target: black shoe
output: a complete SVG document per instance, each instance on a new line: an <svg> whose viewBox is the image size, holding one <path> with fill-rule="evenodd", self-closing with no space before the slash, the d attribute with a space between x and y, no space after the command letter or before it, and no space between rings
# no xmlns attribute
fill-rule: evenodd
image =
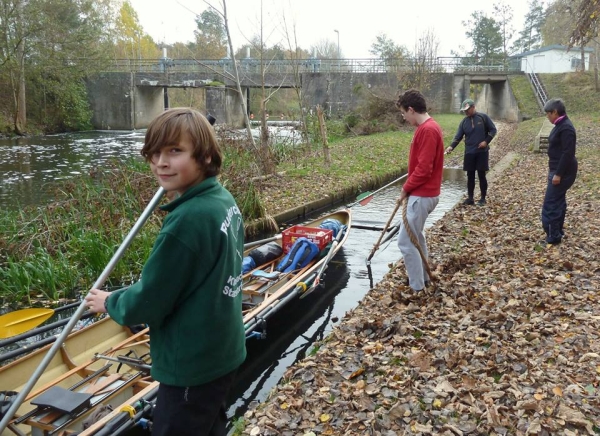
<svg viewBox="0 0 600 436"><path fill-rule="evenodd" d="M546 239L537 242L537 245L541 247L555 246L560 244L561 242L561 240L554 241L550 242Z"/></svg>
<svg viewBox="0 0 600 436"><path fill-rule="evenodd" d="M466 205L473 205L475 204L473 198L468 198L461 204Z"/></svg>
<svg viewBox="0 0 600 436"><path fill-rule="evenodd" d="M482 198L478 200L477 204L480 206L484 206L486 203L486 202L485 198Z"/></svg>

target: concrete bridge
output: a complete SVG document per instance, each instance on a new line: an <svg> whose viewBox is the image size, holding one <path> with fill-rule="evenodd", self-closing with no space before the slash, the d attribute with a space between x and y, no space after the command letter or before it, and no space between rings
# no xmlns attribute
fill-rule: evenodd
<svg viewBox="0 0 600 436"><path fill-rule="evenodd" d="M104 72L89 78L87 84L89 98L93 113L92 123L97 130L125 130L146 128L151 120L165 109L165 91L169 88L205 88L206 110L217 118L217 122L234 127L243 127L244 119L241 98L235 87L234 65L230 59L210 60L173 60L164 58L159 60L117 61ZM241 87L249 103L250 88L260 88L263 82L269 88L286 88L301 87L308 110L320 104L332 116L342 115L357 107L363 101L362 90L395 98L404 78L415 74L422 66L410 60L404 61L373 59L325 59L273 60L262 65L256 59L241 59L237 64ZM519 117L517 105L507 80L508 74L523 74L505 65L482 65L467 62L464 58L439 58L427 67L431 81L426 94L432 110L436 112L458 112L461 102L468 97L471 83L484 83L484 87L476 105L493 118L517 121Z"/></svg>

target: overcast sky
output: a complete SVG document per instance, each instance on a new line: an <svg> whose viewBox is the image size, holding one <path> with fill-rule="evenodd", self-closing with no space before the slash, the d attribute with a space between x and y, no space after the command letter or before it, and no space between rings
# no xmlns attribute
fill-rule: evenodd
<svg viewBox="0 0 600 436"><path fill-rule="evenodd" d="M461 45L469 51L470 45L464 34L465 29L461 21L467 21L475 10L482 10L492 17L493 5L498 1L484 0L477 2L470 0L371 0L367 1L331 0L263 0L263 32L268 36L266 45L271 46L279 42L286 46L283 37L283 18L285 14L289 29L295 24L299 47L306 49L326 38L335 44L339 41L342 55L347 58L365 58L374 57L368 52L378 35L384 33L396 43L413 50L416 38L428 29L433 29L440 42L438 56L451 56L451 50L459 51ZM207 8L206 2L199 0L130 0L145 31L153 37L156 42L187 42L193 40L194 16ZM226 0L234 47L238 48L260 31L260 0ZM503 0L513 8L513 25L517 32L522 29L524 16L528 10L529 0ZM220 9L221 1L212 1L211 4Z"/></svg>

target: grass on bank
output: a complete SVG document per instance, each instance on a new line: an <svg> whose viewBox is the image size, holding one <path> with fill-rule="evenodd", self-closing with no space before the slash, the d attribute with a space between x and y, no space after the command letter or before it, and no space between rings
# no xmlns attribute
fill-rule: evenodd
<svg viewBox="0 0 600 436"><path fill-rule="evenodd" d="M560 98L564 100L567 109L567 113L582 115L588 113L600 113L600 92L595 91L593 72L586 71L566 74L540 74L540 79L548 94L548 98Z"/></svg>
<svg viewBox="0 0 600 436"><path fill-rule="evenodd" d="M77 291L89 288L105 267L153 194L153 179L138 163L131 162L126 171L113 170L107 173L98 172L86 177L81 177L60 185L60 200L41 208L31 207L16 211L4 211L0 216L0 296L4 301L33 303L37 300L57 300L64 297L72 298ZM154 214L135 239L121 262L117 263L108 285L129 283L137 278L140 270L148 255L161 221L159 214Z"/></svg>
<svg viewBox="0 0 600 436"><path fill-rule="evenodd" d="M332 161L331 168L326 166L321 152L323 147L316 145L312 153L305 156L302 161L288 161L282 162L277 166L277 171L284 171L292 177L303 177L312 175L316 172L325 173L343 182L347 181L351 183L354 175L364 175L376 177L383 176L402 169L406 169L409 145L414 133L414 129L406 125L402 130L371 135L337 139L329 144ZM459 114L433 114L434 119L441 125L444 135L444 143L449 144L454 136L458 125L463 116Z"/></svg>
<svg viewBox="0 0 600 436"><path fill-rule="evenodd" d="M521 75L517 76L511 75L509 79L510 86L517 101L518 107L522 117L525 119L531 119L543 115L539 107L531 85L529 81L525 75Z"/></svg>

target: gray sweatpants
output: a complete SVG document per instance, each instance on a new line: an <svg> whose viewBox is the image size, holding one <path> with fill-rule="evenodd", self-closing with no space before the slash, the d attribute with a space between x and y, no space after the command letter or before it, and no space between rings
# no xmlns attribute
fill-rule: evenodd
<svg viewBox="0 0 600 436"><path fill-rule="evenodd" d="M417 249L410 239L403 222L399 231L398 242L398 246L402 254L407 272L410 287L414 290L420 290L424 289L425 283L429 278L424 264ZM439 201L439 197L429 197L409 196L407 208L407 221L412 231L417 238L426 259L428 254L424 229L426 220L429 215L435 208Z"/></svg>

